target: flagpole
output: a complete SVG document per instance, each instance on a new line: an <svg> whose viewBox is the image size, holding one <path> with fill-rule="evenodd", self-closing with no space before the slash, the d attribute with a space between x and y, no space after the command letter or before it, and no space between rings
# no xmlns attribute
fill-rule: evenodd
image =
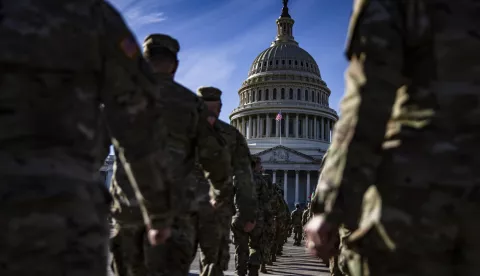
<svg viewBox="0 0 480 276"><path fill-rule="evenodd" d="M281 115L281 121L280 119L279 123L280 121L280 146L282 143L281 127L282 128L281 122L283 119L283 115ZM280 114L281 114L281 110L280 109Z"/></svg>

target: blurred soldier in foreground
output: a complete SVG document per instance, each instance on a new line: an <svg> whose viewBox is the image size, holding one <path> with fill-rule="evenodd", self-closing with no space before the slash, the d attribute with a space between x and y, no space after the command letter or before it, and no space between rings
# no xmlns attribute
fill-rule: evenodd
<svg viewBox="0 0 480 276"><path fill-rule="evenodd" d="M165 221L171 210L171 199L165 186L163 170L165 166L163 158L165 133L163 127L161 109L152 109L154 102L154 82L133 37L120 16L107 2L67 0L61 1L19 1L2 1L0 21L0 71L0 214L0 276L43 275L82 275L97 276L106 275L109 231L107 217L110 197L98 175L98 171L108 153L111 137L120 154L120 158L125 164L143 215L138 219L151 230L153 244L168 238L169 224ZM111 131L109 138L105 127Z"/></svg>
<svg viewBox="0 0 480 276"><path fill-rule="evenodd" d="M235 227L232 227L233 237L234 235L235 251L235 263L237 275L242 276L247 275L247 269L249 276L254 276L258 275L260 267L262 263L262 247L265 246L261 244L261 236L264 229L264 214L266 209L268 209L269 200L268 195L267 184L261 173L261 159L258 157L252 157L252 167L254 180L256 191L258 206L256 213L256 222L255 227L251 232L247 233L243 229L239 229Z"/></svg>
<svg viewBox="0 0 480 276"><path fill-rule="evenodd" d="M229 247L230 241L231 226L246 232L250 232L255 226L255 215L257 204L251 166L251 160L249 148L244 137L235 127L220 120L216 120L214 127L220 133L227 143L227 146L232 157L231 162L233 169L233 185L230 187L228 199L224 204L216 208L216 213L222 232L222 238L220 242L220 250L216 265L224 271L228 270L228 264L230 257ZM205 102L209 109L211 115L217 118L220 114L222 105L221 100L221 91L213 87L202 87L198 89L197 93ZM232 215L235 214L235 216L232 224ZM219 271L215 267L214 271Z"/></svg>
<svg viewBox="0 0 480 276"><path fill-rule="evenodd" d="M295 204L295 209L291 214L291 219L293 228L294 238L294 245L300 246L301 245L302 235L302 211L299 204Z"/></svg>
<svg viewBox="0 0 480 276"><path fill-rule="evenodd" d="M342 105L342 116L335 126L333 138L312 206L315 216L307 226L311 250L322 258L331 256L334 252L335 239L330 239L342 224L352 232L345 243L348 248L360 253L360 257L348 259L348 274L352 276L361 275L480 275L480 225L479 221L480 209L479 187L480 171L479 145L480 109L480 21L478 1L448 1L444 0L392 1L371 0L356 1L351 26L347 55L351 63L347 73L347 90Z"/></svg>

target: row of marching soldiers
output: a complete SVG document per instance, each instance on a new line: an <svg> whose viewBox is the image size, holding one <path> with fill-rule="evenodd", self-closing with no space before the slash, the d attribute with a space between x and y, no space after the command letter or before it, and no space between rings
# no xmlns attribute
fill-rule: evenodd
<svg viewBox="0 0 480 276"><path fill-rule="evenodd" d="M168 158L165 168L166 179L170 182L164 191L153 190L149 201L144 202L154 205L161 204L160 208L174 210L174 214L167 217L153 217L160 228L171 225L167 233L153 232L145 228L141 215L148 218L148 210L143 212L131 183L144 174L132 175L128 168L117 162L110 190L114 199L112 210L113 229L110 249L113 255L113 271L118 276L167 275L189 275L190 266L199 248L201 252L200 261L201 275L221 275L227 270L230 257L229 247L232 233L236 251L235 266L238 275L258 275L260 270L266 271L266 264L272 264L276 254L281 254L288 232L288 208L281 191L262 171L260 159L251 157L245 138L236 128L218 119L221 111L221 90L214 87L200 87L195 95L173 80L178 64L177 54L181 48L178 41L167 35L155 34L147 37L144 42L144 56L153 70L163 93L158 95L169 105L162 105L163 112L169 116L165 124L168 137L165 144ZM168 203L155 198L155 193L160 196L166 192L172 197ZM199 121L203 114L204 121Z"/></svg>

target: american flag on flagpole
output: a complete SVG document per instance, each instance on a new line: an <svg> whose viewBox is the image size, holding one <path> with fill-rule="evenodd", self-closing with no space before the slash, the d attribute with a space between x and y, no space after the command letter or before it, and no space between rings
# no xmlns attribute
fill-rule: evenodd
<svg viewBox="0 0 480 276"><path fill-rule="evenodd" d="M275 120L277 121L281 121L283 117L282 118L281 110L277 115Z"/></svg>

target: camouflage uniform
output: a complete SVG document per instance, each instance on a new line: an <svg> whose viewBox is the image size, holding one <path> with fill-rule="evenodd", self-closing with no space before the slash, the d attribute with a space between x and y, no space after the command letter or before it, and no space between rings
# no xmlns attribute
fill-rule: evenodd
<svg viewBox="0 0 480 276"><path fill-rule="evenodd" d="M106 1L31 1L2 1L0 27L0 92L0 221L0 276L47 275L105 275L107 269L109 228L107 219L110 197L106 188L98 176L98 172L109 149L110 139L114 137L114 144L122 150L121 160L130 162L130 175L135 174L134 189L138 196L144 220L138 223L158 228L169 226L162 221L170 212L170 196L165 193L153 194L164 189L163 160L154 158L164 151L162 142L165 138L161 121L162 113L152 109L154 82L131 33L120 16ZM110 129L110 138L107 132L105 126Z"/></svg>
<svg viewBox="0 0 480 276"><path fill-rule="evenodd" d="M274 205L275 205L274 188L271 180L271 176L267 174L262 174L262 176L267 185L267 192L268 202L264 211L264 229L261 236L261 243L263 250L262 259L263 257L263 263L266 264L272 265L271 251L272 245L274 238L274 231L275 225L274 218L275 214Z"/></svg>
<svg viewBox="0 0 480 276"><path fill-rule="evenodd" d="M196 217L196 235L195 244L200 247L201 251L200 258L200 276L210 276L223 275L223 268L219 268L216 264L218 258L220 242L222 238L222 230L219 226L219 222L214 207L210 204L209 187L210 187L207 179L206 179L201 165L197 164L196 176L198 185L197 190L197 200L199 208ZM192 257L192 262L195 257L197 249Z"/></svg>
<svg viewBox="0 0 480 276"><path fill-rule="evenodd" d="M275 255L281 255L284 243L285 232L286 228L286 220L289 215L285 210L284 200L282 195L281 190L277 185L276 190L275 196L276 200L275 205L275 209L277 210L275 218L275 237L274 241L272 245L272 254L275 260Z"/></svg>
<svg viewBox="0 0 480 276"><path fill-rule="evenodd" d="M291 219L293 227L294 237L294 245L299 245L301 244L302 234L302 210L301 210L299 205L297 205L295 210L291 213Z"/></svg>
<svg viewBox="0 0 480 276"><path fill-rule="evenodd" d="M167 127L168 138L166 142L167 155L163 157L167 159L169 166L166 173L171 181L169 192L176 207L173 213L172 226L172 234L165 244L153 247L145 243L144 253L145 261L149 275L188 275L190 264L195 251L195 215L198 207L194 202L197 183L195 175L195 162L198 160L204 170L209 171L209 179L213 186L214 198L221 203L226 200L224 187L231 186L230 177L230 157L223 140L208 123L207 119L209 116L207 108L195 94L174 81L172 76L159 73L155 73L158 84L156 93L157 99L156 106L162 110L168 120L163 123ZM145 56L151 61L157 59L160 52L167 51L176 55L179 49L178 42L169 36L156 34L147 37L144 44ZM120 183L120 187L125 186Z"/></svg>
<svg viewBox="0 0 480 276"><path fill-rule="evenodd" d="M251 160L249 148L244 137L235 127L218 119L215 124L215 128L225 140L231 156L232 156L231 163L233 170L233 186L230 186L229 200L215 210L218 222L222 232L222 237L219 247L219 254L216 266L225 271L228 270L228 265L230 258L230 243L231 225L239 229L244 227L246 223L255 221L256 202L255 189L251 167ZM213 87L203 87L198 89L197 94L204 99L205 102L219 102L221 98L221 91ZM235 213L234 219L232 224L232 217Z"/></svg>
<svg viewBox="0 0 480 276"><path fill-rule="evenodd" d="M351 63L347 71L347 91L342 103L342 116L335 126L333 138L312 206L313 213L324 215L326 221L353 230L345 244L348 248L361 253L361 258L348 259L349 275L480 275L480 226L478 218L480 213L479 182L480 176L479 141L480 104L480 59L479 46L480 22L478 1L417 0L404 1L368 0L356 1L351 23L347 55Z"/></svg>
<svg viewBox="0 0 480 276"><path fill-rule="evenodd" d="M258 274L262 260L263 249L262 251L261 237L264 229L265 214L265 210L269 208L268 205L269 203L267 183L261 173L261 172L256 171L253 173L258 204L256 214L256 224L254 229L248 233L244 232L243 225L234 225L232 229L235 247L235 259L236 273L239 275L246 275L248 268L248 275L253 276ZM254 157L252 163L253 169L260 161L259 157Z"/></svg>
<svg viewBox="0 0 480 276"><path fill-rule="evenodd" d="M310 219L311 217L310 207L310 203L308 203L307 206L303 212L302 217L302 226L303 228ZM305 239L305 233L303 230L303 239Z"/></svg>

